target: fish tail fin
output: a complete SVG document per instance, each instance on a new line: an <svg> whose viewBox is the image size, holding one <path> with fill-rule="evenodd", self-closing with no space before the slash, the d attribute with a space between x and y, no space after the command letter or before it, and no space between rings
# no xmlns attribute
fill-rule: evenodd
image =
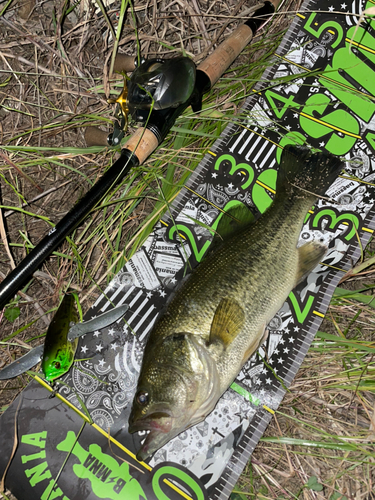
<svg viewBox="0 0 375 500"><path fill-rule="evenodd" d="M307 147L289 145L284 148L281 159L281 163L278 174L276 189L276 194L286 193L289 197L294 196L315 198L319 196L323 196L343 168L344 163L337 157L325 152L312 153Z"/></svg>

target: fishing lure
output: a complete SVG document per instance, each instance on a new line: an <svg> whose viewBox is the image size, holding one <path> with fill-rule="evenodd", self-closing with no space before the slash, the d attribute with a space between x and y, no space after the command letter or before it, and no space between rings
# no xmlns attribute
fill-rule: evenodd
<svg viewBox="0 0 375 500"><path fill-rule="evenodd" d="M0 380L10 379L16 377L25 372L33 367L43 359L43 371L48 381L52 381L61 376L68 371L73 362L66 363L67 359L71 357L70 351L76 351L76 342L80 336L106 327L119 320L126 312L129 308L127 303L112 309L90 320L71 326L71 322L77 319L74 302L72 299L74 297L66 294L48 329L45 345L41 345L36 347L20 358L8 365L0 371ZM66 327L66 321L65 316L68 317L68 328L67 339L61 331ZM56 345L65 346L65 351L57 352Z"/></svg>
<svg viewBox="0 0 375 500"><path fill-rule="evenodd" d="M78 314L74 295L70 294L66 294L63 299L48 328L46 335L42 359L42 370L48 382L53 383L55 379L59 378L67 372L73 364L78 342L78 337L72 341L67 340L71 323L78 323Z"/></svg>

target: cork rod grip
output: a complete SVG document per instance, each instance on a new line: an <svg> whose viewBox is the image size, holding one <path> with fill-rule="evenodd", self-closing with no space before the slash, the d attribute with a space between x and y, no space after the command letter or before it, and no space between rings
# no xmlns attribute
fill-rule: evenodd
<svg viewBox="0 0 375 500"><path fill-rule="evenodd" d="M273 5L275 10L275 12L278 6L281 2L281 0L269 0L271 4L272 3Z"/></svg>
<svg viewBox="0 0 375 500"><path fill-rule="evenodd" d="M158 140L154 133L146 128L138 128L134 134L130 138L123 146L123 148L133 152L139 160L140 165L149 157L158 146Z"/></svg>
<svg viewBox="0 0 375 500"><path fill-rule="evenodd" d="M281 0L265 0L263 7L259 8L249 20L244 24L240 26L210 55L196 68L205 73L209 79L212 87L225 72L250 41L253 39L254 34L267 18L274 12Z"/></svg>
<svg viewBox="0 0 375 500"><path fill-rule="evenodd" d="M211 83L211 87L213 86L252 39L253 35L251 28L244 24L240 26L209 56L201 63L198 65L197 69L203 71L209 78Z"/></svg>

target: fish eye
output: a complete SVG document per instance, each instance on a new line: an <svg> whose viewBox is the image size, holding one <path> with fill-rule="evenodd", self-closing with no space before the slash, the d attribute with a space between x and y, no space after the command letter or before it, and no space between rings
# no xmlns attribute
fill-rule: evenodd
<svg viewBox="0 0 375 500"><path fill-rule="evenodd" d="M55 362L54 365L56 369L60 369L61 367L61 366L60 362Z"/></svg>
<svg viewBox="0 0 375 500"><path fill-rule="evenodd" d="M142 406L146 405L149 401L149 396L147 392L145 391L141 391L137 393L136 399L139 405L140 404Z"/></svg>

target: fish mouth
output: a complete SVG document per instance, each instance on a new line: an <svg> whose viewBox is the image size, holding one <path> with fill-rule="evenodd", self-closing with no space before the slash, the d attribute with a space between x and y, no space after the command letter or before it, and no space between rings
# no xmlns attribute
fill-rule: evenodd
<svg viewBox="0 0 375 500"><path fill-rule="evenodd" d="M141 419L129 423L129 433L133 433L141 431L147 431L148 433L145 440L137 454L137 460L143 461L152 455L156 451L181 431L179 430L175 430L173 425L174 419L170 413L158 411L150 414Z"/></svg>
<svg viewBox="0 0 375 500"><path fill-rule="evenodd" d="M169 432L171 425L172 417L170 413L158 411L150 414L136 421L129 422L129 432L132 433L139 431L152 431Z"/></svg>

